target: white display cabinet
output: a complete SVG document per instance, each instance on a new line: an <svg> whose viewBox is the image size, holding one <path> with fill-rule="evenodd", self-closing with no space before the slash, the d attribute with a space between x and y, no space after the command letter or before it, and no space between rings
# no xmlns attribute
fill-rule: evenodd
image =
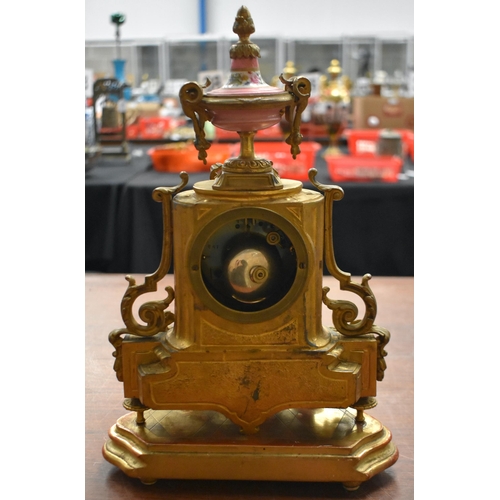
<svg viewBox="0 0 500 500"><path fill-rule="evenodd" d="M166 51L166 58L165 63L167 70L167 79L183 79L187 81L197 81L198 72L220 70L225 74L229 73L230 63L229 53L231 45L237 42L237 38L233 39L219 38L202 35L194 38L180 39L170 39L165 41ZM252 42L259 46L261 54L259 61L260 69L262 76L266 82L270 83L274 76L280 74L285 63L282 39L252 37Z"/></svg>
<svg viewBox="0 0 500 500"><path fill-rule="evenodd" d="M341 40L331 39L326 39L306 40L287 40L286 47L287 61L293 61L299 74L315 72L326 73L332 59L336 59L342 62L342 45Z"/></svg>
<svg viewBox="0 0 500 500"><path fill-rule="evenodd" d="M347 75L353 82L360 78L373 78L376 72L381 70L382 62L380 47L381 41L375 37L349 37L347 36L342 39L342 56L341 65L343 70L343 74Z"/></svg>
<svg viewBox="0 0 500 500"><path fill-rule="evenodd" d="M197 81L198 73L202 71L221 69L223 63L221 53L223 42L220 38L205 36L198 36L200 37L171 39L164 41L165 51L164 63L166 70L166 79L173 80Z"/></svg>
<svg viewBox="0 0 500 500"><path fill-rule="evenodd" d="M259 65L262 77L266 83L271 84L273 78L281 74L286 63L284 45L283 39L277 38L264 38L252 37L251 40L260 47L261 58L259 60ZM230 45L238 40L227 42L227 48L226 52L228 55Z"/></svg>
<svg viewBox="0 0 500 500"><path fill-rule="evenodd" d="M409 80L412 76L413 70L413 37L390 38L386 39L377 37L343 37L342 42L342 50L343 54L341 62L343 72L354 82L365 79L377 79L382 78L384 84L383 92L390 92L390 88L397 84L400 88L402 93L409 96Z"/></svg>
<svg viewBox="0 0 500 500"><path fill-rule="evenodd" d="M113 77L114 73L113 60L118 58L126 60L125 73L127 82L134 87L138 87L143 79L164 81L166 77L165 64L165 45L163 40L136 40L132 41L121 41L119 52L115 41L87 41L85 45L85 62L86 68L92 69L94 74L94 79Z"/></svg>
<svg viewBox="0 0 500 500"><path fill-rule="evenodd" d="M410 86L408 82L413 79L413 37L402 37L394 39L386 39L372 36L360 37L345 36L339 39L307 39L285 40L278 38L264 38L252 37L252 41L260 47L261 57L259 61L261 73L265 81L270 84L276 76L282 73L287 61L293 61L299 74L309 73L316 70L325 75L332 59L339 60L343 73L355 82L360 78L371 79L379 72L385 72L389 80L399 78L403 80L403 87L408 94ZM157 79L162 83L169 81L197 81L199 73L205 71L222 71L224 75L229 72L230 60L228 56L231 45L238 40L208 35L198 35L175 39L122 41L120 45L121 58L126 60L125 72L129 83L134 87L138 87L146 76L149 80ZM88 41L85 48L86 68L91 69L95 79L114 76L112 60L118 58L116 43L112 41Z"/></svg>

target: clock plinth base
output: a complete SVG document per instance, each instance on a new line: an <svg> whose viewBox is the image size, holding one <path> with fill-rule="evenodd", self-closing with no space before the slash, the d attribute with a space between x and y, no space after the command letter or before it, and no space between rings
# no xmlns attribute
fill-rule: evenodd
<svg viewBox="0 0 500 500"><path fill-rule="evenodd" d="M110 437L102 449L105 459L119 468L129 476L137 478L146 484L152 484L158 479L194 479L341 482L347 490L355 490L363 482L394 464L398 458L398 451L393 442L391 432L374 418L365 414L364 422L356 422L356 410L349 409L301 409L285 410L268 419L255 435L243 435L237 426L223 415L213 411L148 410L144 412L145 424L137 425L135 413L129 413L120 418L108 433Z"/></svg>

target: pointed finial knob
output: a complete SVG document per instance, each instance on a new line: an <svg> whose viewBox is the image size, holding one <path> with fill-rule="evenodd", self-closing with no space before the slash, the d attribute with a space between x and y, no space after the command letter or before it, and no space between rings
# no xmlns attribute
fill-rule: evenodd
<svg viewBox="0 0 500 500"><path fill-rule="evenodd" d="M233 32L239 36L239 40L237 44L233 45L230 50L230 55L231 59L246 58L260 57L260 50L258 46L250 41L250 35L255 32L255 28L253 20L247 6L242 6L238 11L233 26Z"/></svg>

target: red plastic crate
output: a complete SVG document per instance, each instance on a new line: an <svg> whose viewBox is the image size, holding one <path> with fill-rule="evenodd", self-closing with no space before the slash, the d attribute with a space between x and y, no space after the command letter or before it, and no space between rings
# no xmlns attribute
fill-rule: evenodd
<svg viewBox="0 0 500 500"><path fill-rule="evenodd" d="M404 131L405 135L404 140L406 142L408 149L408 153L412 161L414 161L414 132L410 130L406 130Z"/></svg>
<svg viewBox="0 0 500 500"><path fill-rule="evenodd" d="M198 159L198 152L193 143L173 143L149 149L148 153L151 158L154 170L161 172L179 172L183 171L190 172L200 172L209 171L211 166L215 163L222 163L232 155L233 151L233 145L213 143L207 151L207 165Z"/></svg>
<svg viewBox="0 0 500 500"><path fill-rule="evenodd" d="M301 133L304 137L311 138L324 138L329 136L328 127L324 124L317 124L310 122L302 122L300 128Z"/></svg>
<svg viewBox="0 0 500 500"><path fill-rule="evenodd" d="M377 156L377 145L380 135L381 129L346 129L343 134L347 141L348 150L351 155L362 156ZM401 136L403 148L403 155L409 154L413 161L413 149L414 135L412 131L404 129L395 129Z"/></svg>
<svg viewBox="0 0 500 500"><path fill-rule="evenodd" d="M139 125L137 124L131 124L126 127L126 138L129 140L137 139L139 136L140 132Z"/></svg>
<svg viewBox="0 0 500 500"><path fill-rule="evenodd" d="M302 142L299 147L301 152L294 160L291 154L289 145L283 142L255 142L254 147L255 155L259 157L267 159L273 162L273 167L279 173L280 177L295 180L308 180L308 171L314 167L316 153L321 149L321 144L311 141Z"/></svg>
<svg viewBox="0 0 500 500"><path fill-rule="evenodd" d="M139 135L141 139L164 139L171 127L171 122L170 118L166 117L141 117L139 120Z"/></svg>
<svg viewBox="0 0 500 500"><path fill-rule="evenodd" d="M399 156L378 156L372 157L368 156L332 155L325 155L325 159L327 164L329 174L332 180L337 182L348 181L367 181L378 180L386 182L397 182L399 173L401 172L403 161Z"/></svg>

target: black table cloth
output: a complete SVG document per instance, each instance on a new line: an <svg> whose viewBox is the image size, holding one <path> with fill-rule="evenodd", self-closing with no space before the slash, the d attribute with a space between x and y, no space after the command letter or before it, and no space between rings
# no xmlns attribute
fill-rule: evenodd
<svg viewBox="0 0 500 500"><path fill-rule="evenodd" d="M154 170L147 152L149 146L131 146L133 154L128 164L124 160L101 158L97 160L94 168L86 174L86 271L125 273L153 273L159 265L161 253L162 227L162 205L152 199L152 192L158 186L176 186L180 181L178 173L165 173ZM335 254L338 266L344 271L356 276L369 273L375 276L414 276L414 184L412 178L394 183L385 183L381 181L337 183L330 179L322 149L316 156L315 167L318 171L317 181L324 184L339 184L344 190L344 199L334 203L333 218L333 227ZM208 172L189 174L188 190L196 182L208 179ZM309 181L303 181L304 188L316 190Z"/></svg>

